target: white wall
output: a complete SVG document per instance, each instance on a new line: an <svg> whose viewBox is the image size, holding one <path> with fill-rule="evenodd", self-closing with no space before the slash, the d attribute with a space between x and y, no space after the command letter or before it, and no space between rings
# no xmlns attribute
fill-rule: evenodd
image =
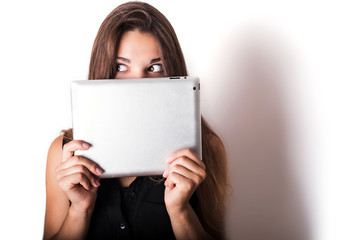
<svg viewBox="0 0 360 240"><path fill-rule="evenodd" d="M359 239L358 224L360 194L359 155L360 117L359 110L360 50L359 5L354 1L229 1L218 1L149 1L167 16L177 33L185 55L191 75L198 75L202 81L202 107L204 115L223 139L228 149L232 176L234 183L234 201L228 224L229 236L256 236L256 230L276 236L296 236L300 238L305 231L314 239ZM74 79L86 79L91 48L96 33L105 16L121 1L67 1L9 1L0 3L0 82L1 170L0 239L38 239L42 237L45 202L45 166L48 147L60 130L71 127L69 84ZM272 212L270 208L283 211L282 215ZM284 235L280 233L284 228L290 230Z"/></svg>

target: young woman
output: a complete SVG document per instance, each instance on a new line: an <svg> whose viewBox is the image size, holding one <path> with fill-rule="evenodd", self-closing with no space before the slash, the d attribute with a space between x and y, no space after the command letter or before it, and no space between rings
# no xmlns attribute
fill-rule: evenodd
<svg viewBox="0 0 360 240"><path fill-rule="evenodd" d="M180 149L172 154L167 161L168 167L162 176L142 177L130 177L115 179L99 179L103 171L100 166L85 157L72 155L77 150L87 150L90 146L84 141L72 138L72 129L67 130L53 141L48 152L46 175L46 208L44 234L44 239L134 239L220 239L224 237L224 224L225 204L227 197L227 169L225 152L222 142L202 117L202 140L203 162L189 149ZM142 78L169 76L187 76L187 71L183 55L174 30L166 18L156 9L148 4L139 2L129 2L119 6L108 15L102 24L96 37L92 51L89 70L89 80L100 79Z"/></svg>

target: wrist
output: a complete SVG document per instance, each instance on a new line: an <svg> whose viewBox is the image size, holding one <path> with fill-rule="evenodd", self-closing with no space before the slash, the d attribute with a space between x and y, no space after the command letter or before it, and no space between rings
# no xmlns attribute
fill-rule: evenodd
<svg viewBox="0 0 360 240"><path fill-rule="evenodd" d="M191 206L188 202L182 206L178 207L179 206L175 207L167 207L167 211L170 217L171 216L183 216L187 213L193 208Z"/></svg>
<svg viewBox="0 0 360 240"><path fill-rule="evenodd" d="M86 218L92 215L93 209L94 208L88 208L82 209L84 208L79 208L73 205L71 205L69 209L69 214L74 217L79 218L84 218L84 217Z"/></svg>
<svg viewBox="0 0 360 240"><path fill-rule="evenodd" d="M69 209L68 213L60 229L56 235L56 239L86 239L87 234L91 218L92 212L87 210L82 210L71 205Z"/></svg>
<svg viewBox="0 0 360 240"><path fill-rule="evenodd" d="M169 208L167 209L171 222L176 239L211 239L211 238L202 226L202 225L192 207L188 202L186 205L181 208L175 208L171 209Z"/></svg>

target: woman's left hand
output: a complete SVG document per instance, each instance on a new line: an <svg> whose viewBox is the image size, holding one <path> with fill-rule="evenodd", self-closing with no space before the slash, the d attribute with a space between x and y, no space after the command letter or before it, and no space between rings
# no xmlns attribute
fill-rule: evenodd
<svg viewBox="0 0 360 240"><path fill-rule="evenodd" d="M165 182L165 202L167 210L169 213L179 213L188 208L189 200L194 192L201 183L206 177L205 165L199 158L197 155L187 148L174 152L166 162L170 164L164 173L163 177L168 179Z"/></svg>

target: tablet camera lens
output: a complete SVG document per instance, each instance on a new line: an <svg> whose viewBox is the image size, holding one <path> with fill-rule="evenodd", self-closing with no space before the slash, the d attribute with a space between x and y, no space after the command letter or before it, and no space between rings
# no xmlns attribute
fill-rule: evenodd
<svg viewBox="0 0 360 240"><path fill-rule="evenodd" d="M193 87L193 90L196 90L196 87Z"/></svg>

